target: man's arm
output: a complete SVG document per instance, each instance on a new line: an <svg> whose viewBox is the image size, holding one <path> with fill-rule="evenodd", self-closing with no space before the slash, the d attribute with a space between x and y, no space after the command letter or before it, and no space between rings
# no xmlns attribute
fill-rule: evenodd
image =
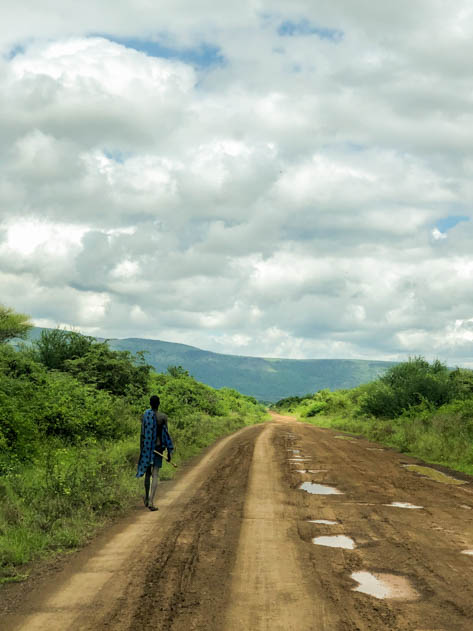
<svg viewBox="0 0 473 631"><path fill-rule="evenodd" d="M163 428L164 429L163 434L166 450L167 448L167 461L171 463L172 453L174 449L173 443L171 438L166 423Z"/></svg>

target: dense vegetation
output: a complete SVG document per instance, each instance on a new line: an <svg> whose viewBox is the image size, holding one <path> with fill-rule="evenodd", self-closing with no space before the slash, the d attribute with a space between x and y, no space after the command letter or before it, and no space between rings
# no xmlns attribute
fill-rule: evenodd
<svg viewBox="0 0 473 631"><path fill-rule="evenodd" d="M0 343L0 581L18 578L16 567L50 551L74 547L86 539L96 527L134 501L141 492L142 482L134 478L139 448L140 416L149 405L150 393L160 394L163 409L170 417L170 430L176 447L175 462L188 458L221 435L265 418L265 409L254 400L231 389L215 390L197 381L179 366L170 367L166 374L158 374L147 364L143 355L113 350L106 344L72 331L44 330L34 344L18 348L6 343ZM172 469L165 464L161 478L171 477ZM26 316L22 316L21 325L27 325Z"/></svg>
<svg viewBox="0 0 473 631"><path fill-rule="evenodd" d="M325 390L302 397L291 397L281 400L274 406L276 410L294 413L300 418L321 426L332 427L362 434L372 439L414 454L426 460L452 467L473 475L473 370L458 368L452 371L439 361L429 363L421 357L415 357L406 362L393 366L381 377L375 381L355 388L332 392Z"/></svg>

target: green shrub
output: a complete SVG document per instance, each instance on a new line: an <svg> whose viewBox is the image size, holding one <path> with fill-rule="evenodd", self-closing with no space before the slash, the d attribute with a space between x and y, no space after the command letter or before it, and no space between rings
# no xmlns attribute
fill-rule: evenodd
<svg viewBox="0 0 473 631"><path fill-rule="evenodd" d="M425 401L430 402L433 406L438 407L452 400L455 394L455 389L448 368L438 360L430 364L421 357L415 357L406 362L401 363L389 369L378 381L374 382L363 400L362 411L378 417L393 418L399 415L404 411Z"/></svg>
<svg viewBox="0 0 473 631"><path fill-rule="evenodd" d="M67 371L84 383L89 384L100 390L105 390L113 395L134 398L141 396L148 391L151 366L145 363L143 353L135 357L128 351L117 351L111 350L106 342L94 344L81 358L65 360L64 364Z"/></svg>
<svg viewBox="0 0 473 631"><path fill-rule="evenodd" d="M96 342L93 337L85 336L77 332L57 328L52 330L43 330L39 339L34 342L33 351L37 360L50 369L64 370L66 360L72 360L80 358L87 354Z"/></svg>

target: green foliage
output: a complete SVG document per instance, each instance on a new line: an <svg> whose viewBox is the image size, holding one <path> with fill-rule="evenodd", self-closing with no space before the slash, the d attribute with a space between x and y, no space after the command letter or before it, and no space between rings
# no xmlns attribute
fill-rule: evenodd
<svg viewBox="0 0 473 631"><path fill-rule="evenodd" d="M15 566L45 555L49 550L62 550L74 547L86 541L107 516L117 514L129 505L129 501L136 493L136 485L130 470L136 454L136 437L126 441L106 442L96 446L63 448L46 442L33 467L25 467L0 479L0 576L16 576Z"/></svg>
<svg viewBox="0 0 473 631"><path fill-rule="evenodd" d="M0 345L14 338L20 338L24 339L27 335L29 331L33 326L28 316L17 312L10 308L0 304Z"/></svg>
<svg viewBox="0 0 473 631"><path fill-rule="evenodd" d="M452 399L461 400L469 399L473 398L473 370L457 368L449 374L449 378L453 392Z"/></svg>
<svg viewBox="0 0 473 631"><path fill-rule="evenodd" d="M438 360L430 364L421 357L414 357L405 362L391 368L374 384L364 399L362 409L366 413L379 417L394 418L404 411L425 401L437 407L449 402L455 395L453 384L448 368Z"/></svg>
<svg viewBox="0 0 473 631"><path fill-rule="evenodd" d="M131 417L134 411L125 400L114 397L109 393L81 383L71 375L55 371L47 371L44 366L36 362L25 353L6 346L0 348L0 473L11 461L12 456L20 461L31 460L36 456L40 448L41 441L48 437L56 437L69 444L74 444L91 439L117 439L130 434Z"/></svg>
<svg viewBox="0 0 473 631"><path fill-rule="evenodd" d="M196 412L214 417L236 414L243 417L250 415L255 411L260 415L265 414L265 409L254 398L243 395L230 388L214 389L197 381L191 376L179 372L177 376L152 373L151 382L151 388L158 393L161 399L161 407L173 420L174 427L179 427L188 422L188 417Z"/></svg>
<svg viewBox="0 0 473 631"><path fill-rule="evenodd" d="M54 329L45 329L41 331L40 338L34 342L34 348L37 360L50 369L64 370L66 360L72 360L80 358L87 354L96 342L93 337L86 336L74 331L69 331L58 328Z"/></svg>
<svg viewBox="0 0 473 631"><path fill-rule="evenodd" d="M188 377L190 376L188 371L186 370L180 365L176 366L170 365L167 368L167 373L171 376L175 378L183 378Z"/></svg>
<svg viewBox="0 0 473 631"><path fill-rule="evenodd" d="M312 395L309 394L304 397L298 396L294 396L288 397L281 399L272 405L272 409L279 410L293 411L296 407L306 399L311 398Z"/></svg>
<svg viewBox="0 0 473 631"><path fill-rule="evenodd" d="M64 362L65 370L75 376L78 380L91 385L100 390L104 390L116 396L128 396L133 398L144 395L148 390L150 367L144 360L143 355L138 353L136 358L127 351L114 351L110 349L107 342L93 344L84 355L76 359L69 359Z"/></svg>

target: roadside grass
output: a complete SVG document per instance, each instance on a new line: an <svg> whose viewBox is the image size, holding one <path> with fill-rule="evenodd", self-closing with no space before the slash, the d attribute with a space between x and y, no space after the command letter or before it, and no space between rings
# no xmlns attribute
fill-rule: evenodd
<svg viewBox="0 0 473 631"><path fill-rule="evenodd" d="M49 441L31 464L18 465L0 479L0 583L16 582L27 579L25 564L74 549L84 544L102 527L126 511L143 494L143 480L135 478L139 449L140 424L138 420L133 435L118 441L91 441L81 446L64 446L56 441ZM179 465L194 456L221 436L231 433L245 426L266 420L266 415L261 407L242 413L232 412L224 416L213 417L195 412L177 422L175 429L170 419L170 429L176 448L174 462ZM172 478L176 471L165 462L160 477L164 480Z"/></svg>

